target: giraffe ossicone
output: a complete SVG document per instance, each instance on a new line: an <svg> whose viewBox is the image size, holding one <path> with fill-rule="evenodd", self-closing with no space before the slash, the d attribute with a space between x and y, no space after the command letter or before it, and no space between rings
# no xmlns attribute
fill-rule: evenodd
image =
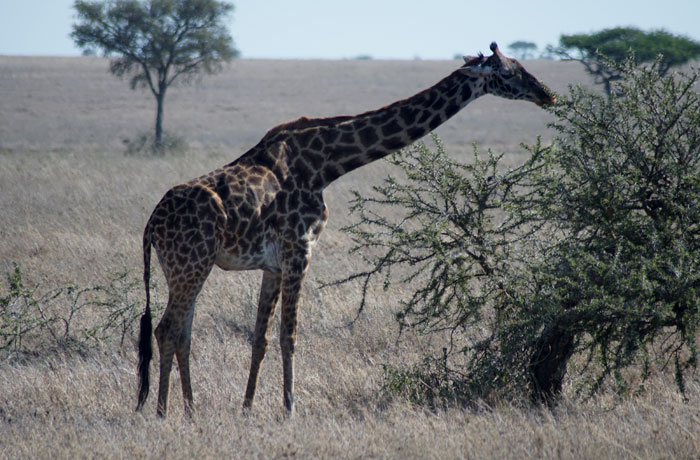
<svg viewBox="0 0 700 460"><path fill-rule="evenodd" d="M168 304L155 331L160 357L159 389L157 411L162 417L166 414L173 357L177 357L186 412L191 412L193 402L189 368L190 338L196 298L214 265L226 270L262 270L263 274L253 340L250 370L243 407L252 407L259 372L268 344L271 319L281 298L280 340L283 366L283 403L290 414L293 410L294 349L296 345L297 303L313 249L328 219L328 211L323 199L323 190L340 176L411 144L446 121L473 100L486 94L529 101L542 105L554 103L552 93L516 61L502 55L496 44L491 43L492 56L464 57L465 64L427 90L379 109L357 115L313 119L305 117L273 128L252 148L232 163L170 189L156 206L145 227L143 238L144 280L146 291L146 309L141 321L139 344L139 388L137 410L142 408L149 391L149 365L152 353L150 297L149 292L151 247L155 248L169 291Z"/></svg>

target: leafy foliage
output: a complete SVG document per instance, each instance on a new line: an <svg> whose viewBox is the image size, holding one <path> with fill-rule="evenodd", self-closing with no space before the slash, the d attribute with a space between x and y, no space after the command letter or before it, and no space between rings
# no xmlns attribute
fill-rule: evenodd
<svg viewBox="0 0 700 460"><path fill-rule="evenodd" d="M353 252L371 249L366 259L373 269L356 274L348 279L365 278L365 287L372 276L383 273L385 288L392 283L393 266L406 266L400 281L419 286L397 316L403 326L418 327L424 331L465 329L480 319L480 306L494 295L493 289L472 290L472 283L481 280L490 281L493 274L500 271L511 247L522 236L512 232L526 223L527 217L513 214L502 215L497 210L517 199L528 199L516 195L524 180L540 166L541 149L525 164L505 174L498 173L498 164L502 157L489 153L485 159L480 158L475 148L473 164L458 163L447 156L440 140L433 134L436 150L432 151L421 143L393 155L390 161L403 169L408 184L389 176L384 186L374 187L381 197L363 197L356 193L352 211L360 214L360 222L344 229L352 235L357 244ZM407 210L400 220L391 220L382 209L397 206ZM381 258L376 256L378 250L382 252Z"/></svg>
<svg viewBox="0 0 700 460"><path fill-rule="evenodd" d="M654 63L659 55L663 56L656 64L656 69L662 76L666 75L671 68L682 65L700 56L700 43L682 36L677 36L663 30L656 30L647 32L631 27L617 27L590 34L561 35L560 44L555 53L564 58L577 60L583 64L587 71L595 77L597 82L605 85L606 93L611 94L611 83L623 77L616 66L609 63L610 59L618 65L626 61L631 51L635 64Z"/></svg>
<svg viewBox="0 0 700 460"><path fill-rule="evenodd" d="M382 276L385 290L397 281L412 286L413 295L403 300L396 316L402 328L411 328L423 334L441 334L447 337L444 355L426 358L422 364L408 371L387 369L387 387L414 400L422 394L433 405L450 398L464 400L506 378L515 381L516 352L497 357L499 347L508 345L498 337L512 322L507 319L507 306L498 311L493 307L505 304L507 298L524 299L527 292L514 286L523 280L521 269L525 264L539 261L539 255L529 259L526 247L542 228L538 215L530 210L539 206L538 186L549 176L550 150L535 146L529 159L519 167L504 171L501 166L502 156L489 152L483 159L475 149L472 163L465 164L452 160L437 137L433 135L436 150L432 150L421 142L392 156L391 161L401 168L407 182L390 176L383 186L376 186L377 197L355 196L352 212L359 214L359 222L344 229L351 234L356 244L352 251L362 254L370 270L354 274L340 282L360 279L364 284L362 310L369 282L376 276ZM535 335L537 326L518 330L518 335L524 342L523 334ZM391 218L395 213L386 212L388 207L406 209L399 217ZM513 359L512 367L505 364L503 359ZM524 369L519 380L527 379ZM465 356L470 356L470 362L463 362Z"/></svg>
<svg viewBox="0 0 700 460"><path fill-rule="evenodd" d="M572 88L551 111L558 117L553 127L560 133L551 146L524 146L530 155L522 165L506 170L499 155L475 155L470 165L449 159L437 138L435 151L420 143L393 156L392 161L402 169L405 181L390 176L371 198L355 195L353 210L360 220L347 229L370 268L344 280L361 279L366 287L373 277L382 276L385 288L396 282L411 284L412 295L402 302L396 316L402 326L445 339L445 351L406 371L387 369L387 386L393 391L434 404L435 397L464 401L491 395L529 396L537 401L555 402L573 355L581 364L581 388L593 394L609 381L624 396L652 373L673 363L679 389L683 391L685 374L697 365L697 329L700 319L700 101L696 89L699 74L662 76L660 59L645 69L629 60L615 68L623 77L616 89L623 96L611 100L581 88ZM387 208L405 210L393 219Z"/></svg>
<svg viewBox="0 0 700 460"><path fill-rule="evenodd" d="M111 62L110 70L115 76L124 77L129 76L132 90L140 86L148 87L156 98L157 108L154 147L160 148L162 133L163 103L167 89L178 79L185 80L204 73L210 74L219 71L222 63L232 60L237 54L223 20L234 9L231 4L213 0L110 0L98 1L76 0L74 5L78 18L71 35L78 46L94 54L94 48L101 49L106 56L117 55Z"/></svg>
<svg viewBox="0 0 700 460"><path fill-rule="evenodd" d="M698 74L662 77L664 66L659 58L650 69L637 68L632 61L616 68L624 77L617 88L622 98L606 102L600 96L577 89L554 112L561 120L553 125L562 135L557 151L557 165L562 171L548 209L548 218L559 222L567 237L556 247L565 273L551 273L565 291L572 294L572 313L566 315L566 327L581 340L579 346L588 351L590 361L597 360L602 370L592 388L599 387L604 376L613 375L622 391L627 385L619 372L638 360L644 372L648 372L652 355L674 362L679 388L683 388L684 370L696 366L697 352L696 336L700 313L698 293L700 282L700 100L697 91Z"/></svg>
<svg viewBox="0 0 700 460"><path fill-rule="evenodd" d="M14 270L8 273L6 292L0 291L0 353L20 358L64 351L86 350L109 342L118 342L121 347L127 338L135 335L135 328L142 313L140 296L134 293L135 288L141 288L141 283L125 270L111 274L108 284L83 287L72 284L42 291L39 285L27 287L20 265L15 264Z"/></svg>

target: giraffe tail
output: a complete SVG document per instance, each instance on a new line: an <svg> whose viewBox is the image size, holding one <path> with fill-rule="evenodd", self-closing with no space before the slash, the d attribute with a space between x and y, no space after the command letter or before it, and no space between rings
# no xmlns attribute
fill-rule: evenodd
<svg viewBox="0 0 700 460"><path fill-rule="evenodd" d="M151 221L149 220L144 231L143 242L144 274L143 278L145 287L146 299L146 306L145 311L140 321L140 329L138 347L138 353L139 357L138 366L139 385L137 411L141 409L147 398L149 393L149 370L153 352L152 347L152 322L150 306L150 269L152 238L152 230Z"/></svg>

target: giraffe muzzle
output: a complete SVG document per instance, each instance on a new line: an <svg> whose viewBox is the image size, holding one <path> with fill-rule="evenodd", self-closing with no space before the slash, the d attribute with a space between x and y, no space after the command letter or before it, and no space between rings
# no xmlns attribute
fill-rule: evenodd
<svg viewBox="0 0 700 460"><path fill-rule="evenodd" d="M547 97L540 99L535 102L537 106L541 107L543 106L555 104L557 102L556 97L552 95L548 95Z"/></svg>

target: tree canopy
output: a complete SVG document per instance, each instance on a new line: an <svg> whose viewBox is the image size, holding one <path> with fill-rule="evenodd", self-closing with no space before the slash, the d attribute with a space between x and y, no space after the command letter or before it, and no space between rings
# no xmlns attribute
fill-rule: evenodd
<svg viewBox="0 0 700 460"><path fill-rule="evenodd" d="M700 56L700 43L689 38L672 34L664 30L655 30L647 32L633 27L616 27L589 34L561 35L559 47L553 50L556 54L566 59L577 60L583 64L588 72L595 76L596 82L604 84L608 94L610 94L612 82L620 79L621 75L614 67L607 64L601 55L619 64L626 60L631 52L632 58L637 65L656 61L657 56L663 56L657 64L659 75L664 76L673 67L682 65Z"/></svg>
<svg viewBox="0 0 700 460"><path fill-rule="evenodd" d="M157 101L157 110L154 147L160 147L162 137L163 102L167 89L177 79L184 80L203 73L210 74L220 70L222 62L231 61L237 54L223 19L234 9L232 4L214 0L112 0L98 1L76 0L74 4L77 16L71 36L78 46L91 53L98 49L106 56L117 55L110 63L110 72L119 77L130 77L131 89L144 86L150 89Z"/></svg>
<svg viewBox="0 0 700 460"><path fill-rule="evenodd" d="M528 59L534 57L534 53L537 49L537 45L532 42L519 40L512 43L508 45L509 50L514 54L516 58L521 59Z"/></svg>

